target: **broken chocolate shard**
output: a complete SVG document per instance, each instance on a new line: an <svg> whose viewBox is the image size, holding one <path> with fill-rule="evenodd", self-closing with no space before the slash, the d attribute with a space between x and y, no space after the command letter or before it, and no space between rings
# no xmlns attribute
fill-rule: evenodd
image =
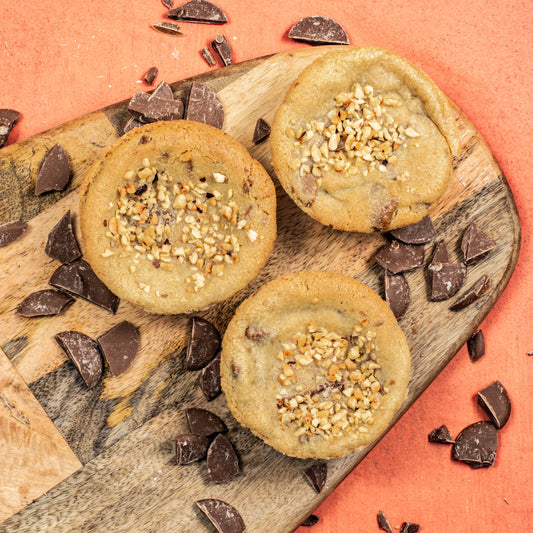
<svg viewBox="0 0 533 533"><path fill-rule="evenodd" d="M221 338L220 334L213 324L206 320L200 317L192 317L191 322L191 332L186 350L186 357L185 366L186 370L198 370L206 366L215 356L221 345Z"/></svg>
<svg viewBox="0 0 533 533"><path fill-rule="evenodd" d="M400 532L401 533L418 533L418 532L420 528L419 524L407 522L404 522L401 527Z"/></svg>
<svg viewBox="0 0 533 533"><path fill-rule="evenodd" d="M174 100L174 95L172 89L168 83L163 80L158 85L155 89L150 96L150 98L161 98L170 100Z"/></svg>
<svg viewBox="0 0 533 533"><path fill-rule="evenodd" d="M211 401L217 397L221 392L220 360L220 352L209 364L202 369L199 380L200 387L207 401Z"/></svg>
<svg viewBox="0 0 533 533"><path fill-rule="evenodd" d="M393 531L383 511L379 511L377 515L377 517L378 527L382 530L386 531L388 533L393 533Z"/></svg>
<svg viewBox="0 0 533 533"><path fill-rule="evenodd" d="M251 325L246 328L245 333L246 338L253 340L258 340L266 338L272 337L272 333L261 328L260 327Z"/></svg>
<svg viewBox="0 0 533 533"><path fill-rule="evenodd" d="M187 408L185 412L190 431L192 433L198 434L207 437L220 433L226 432L227 428L224 422L215 414L207 410L199 408Z"/></svg>
<svg viewBox="0 0 533 533"><path fill-rule="evenodd" d="M317 515L311 514L300 524L300 526L309 527L311 527L317 524L320 520L320 519Z"/></svg>
<svg viewBox="0 0 533 533"><path fill-rule="evenodd" d="M8 139L9 135L14 127L17 123L20 117L20 113L18 111L10 109L0 109L0 149L4 146Z"/></svg>
<svg viewBox="0 0 533 533"><path fill-rule="evenodd" d="M145 74L143 78L145 82L149 85L151 85L154 83L155 79L157 76L159 71L157 67L153 66L145 73Z"/></svg>
<svg viewBox="0 0 533 533"><path fill-rule="evenodd" d="M218 434L209 447L207 454L207 464L208 472L213 482L219 484L224 483L241 473L238 458L232 445L222 434Z"/></svg>
<svg viewBox="0 0 533 533"><path fill-rule="evenodd" d="M93 388L97 383L102 375L103 367L101 355L96 342L86 335L77 331L63 331L54 336L57 343L73 362L80 374L89 389Z"/></svg>
<svg viewBox="0 0 533 533"><path fill-rule="evenodd" d="M0 225L0 248L7 246L12 243L21 238L26 231L28 227L27 222L20 221L16 221L10 222Z"/></svg>
<svg viewBox="0 0 533 533"><path fill-rule="evenodd" d="M131 322L123 321L112 328L102 335L97 339L98 345L104 357L113 376L118 376L127 370L133 362L138 352L139 346L139 334L137 329Z"/></svg>
<svg viewBox="0 0 533 533"><path fill-rule="evenodd" d="M183 434L176 437L176 449L178 464L182 465L187 464L201 460L206 456L209 445L209 440L204 436L196 434Z"/></svg>
<svg viewBox="0 0 533 533"><path fill-rule="evenodd" d="M143 123L137 120L132 117L130 117L125 124L123 128L123 132L124 134L138 127L143 126Z"/></svg>
<svg viewBox="0 0 533 533"><path fill-rule="evenodd" d="M466 266L462 263L437 263L433 261L428 267L430 275L431 290L430 301L440 301L448 299L455 295L459 291L463 285L466 277Z"/></svg>
<svg viewBox="0 0 533 533"><path fill-rule="evenodd" d="M478 403L489 417L498 430L499 429L503 428L509 419L511 412L511 402L507 391L499 381L496 381L478 392Z"/></svg>
<svg viewBox="0 0 533 533"><path fill-rule="evenodd" d="M259 118L256 123L255 127L252 141L254 144L258 144L262 142L268 138L271 132L271 127L268 122L266 122L263 118Z"/></svg>
<svg viewBox="0 0 533 533"><path fill-rule="evenodd" d="M385 273L385 293L386 301L395 316L398 320L403 317L410 303L410 292L408 283L403 274L390 274L387 270Z"/></svg>
<svg viewBox="0 0 533 533"><path fill-rule="evenodd" d="M62 292L51 289L46 289L32 293L28 296L17 306L17 313L24 317L55 316L59 314L71 304L74 302L74 299Z"/></svg>
<svg viewBox="0 0 533 533"><path fill-rule="evenodd" d="M496 242L490 238L473 222L466 230L461 241L461 249L464 255L464 261L466 265L472 265L484 259L496 246Z"/></svg>
<svg viewBox="0 0 533 533"><path fill-rule="evenodd" d="M38 174L37 180L35 186L35 195L38 196L50 191L61 191L65 189L69 181L71 171L69 159L67 154L60 144L56 144L49 150L43 159Z"/></svg>
<svg viewBox="0 0 533 533"><path fill-rule="evenodd" d="M198 507L208 518L219 533L242 533L246 529L245 524L241 516L237 510L227 503L223 501L215 499L203 499L195 502Z"/></svg>
<svg viewBox="0 0 533 533"><path fill-rule="evenodd" d="M485 295L491 290L491 280L488 275L484 275L453 304L450 308L450 310L455 311L461 310L465 308L473 303Z"/></svg>
<svg viewBox="0 0 533 533"><path fill-rule="evenodd" d="M178 100L163 98L145 93L140 92L135 94L130 101L128 105L128 109L131 115L137 120L143 123L151 123L166 120L178 120L182 118L183 114L183 103Z"/></svg>
<svg viewBox="0 0 533 533"><path fill-rule="evenodd" d="M406 244L394 240L389 244L384 246L379 250L375 256L375 260L385 269L393 274L397 274L406 271L414 269L422 266L424 259L424 251L423 246Z"/></svg>
<svg viewBox="0 0 533 533"><path fill-rule="evenodd" d="M208 48L202 48L200 52L203 58L209 66L214 66L216 63L214 58Z"/></svg>
<svg viewBox="0 0 533 533"><path fill-rule="evenodd" d="M215 91L203 84L197 82L193 82L190 90L185 118L192 121L204 123L215 127L221 129L224 121L224 112L223 107Z"/></svg>
<svg viewBox="0 0 533 533"><path fill-rule="evenodd" d="M223 24L228 22L228 19L225 13L216 5L206 0L192 0L180 6L170 10L166 15L171 19L180 21L201 23L208 24Z"/></svg>
<svg viewBox="0 0 533 533"><path fill-rule="evenodd" d="M407 244L423 244L428 242L435 238L436 232L430 217L427 215L419 221L419 222L390 231L390 234L395 238Z"/></svg>
<svg viewBox="0 0 533 533"><path fill-rule="evenodd" d="M45 253L50 257L58 260L63 264L69 263L81 257L81 252L73 230L70 210L68 210L55 226L50 230L45 248Z"/></svg>
<svg viewBox="0 0 533 533"><path fill-rule="evenodd" d="M152 28L162 33L165 33L171 35L184 35L180 30L180 26L178 24L167 22L161 22L159 23L152 24Z"/></svg>
<svg viewBox="0 0 533 533"><path fill-rule="evenodd" d="M220 58L224 66L228 66L233 63L232 56L232 50L231 46L224 35L217 35L215 39L211 43L211 45L216 52Z"/></svg>
<svg viewBox="0 0 533 533"><path fill-rule="evenodd" d="M448 250L446 244L444 240L440 240L435 247L434 253L430 265L433 265L439 263L450 263L450 260Z"/></svg>
<svg viewBox="0 0 533 533"><path fill-rule="evenodd" d="M494 425L488 421L481 421L470 425L461 431L457 437L453 447L452 458L470 465L473 469L491 466L494 464L497 448L497 435L498 431Z"/></svg>
<svg viewBox="0 0 533 533"><path fill-rule="evenodd" d="M449 430L445 424L439 427L432 430L428 437L429 442L445 444L452 444L455 442L452 438Z"/></svg>
<svg viewBox="0 0 533 533"><path fill-rule="evenodd" d="M339 23L330 18L321 16L312 16L301 19L294 25L290 29L288 33L288 37L297 41L301 41L306 43L315 45L326 44L342 44L347 45L351 43L346 32Z"/></svg>
<svg viewBox="0 0 533 533"><path fill-rule="evenodd" d="M120 299L110 291L96 275L88 263L81 259L71 263L62 265L56 269L49 280L49 284L59 289L72 295L80 297L115 314L119 304Z"/></svg>
<svg viewBox="0 0 533 533"><path fill-rule="evenodd" d="M173 6L173 0L161 0L161 2L167 9L171 9Z"/></svg>
<svg viewBox="0 0 533 533"><path fill-rule="evenodd" d="M317 493L320 493L325 485L327 478L327 463L323 462L314 465L310 467L303 472L304 476L309 482L314 489L315 489Z"/></svg>
<svg viewBox="0 0 533 533"><path fill-rule="evenodd" d="M478 330L468 339L467 344L468 351L471 362L478 362L485 353L485 348L484 337L482 331Z"/></svg>

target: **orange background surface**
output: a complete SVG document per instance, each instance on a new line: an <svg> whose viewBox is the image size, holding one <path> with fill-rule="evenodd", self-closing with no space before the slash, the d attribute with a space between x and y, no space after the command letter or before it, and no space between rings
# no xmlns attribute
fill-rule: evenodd
<svg viewBox="0 0 533 533"><path fill-rule="evenodd" d="M533 223L532 149L533 109L531 90L533 75L533 3L526 1L477 1L411 0L404 2L363 1L273 0L217 0L231 21L223 27L183 23L183 37L165 35L152 30L149 24L163 21L166 10L158 0L42 0L30 3L0 0L0 106L20 110L24 116L10 137L11 143L128 97L147 86L138 81L152 64L160 68L159 80L172 82L210 70L198 52L218 33L224 33L233 46L235 62L307 45L292 42L286 35L291 25L304 16L319 14L334 18L345 27L354 45L376 45L401 54L425 70L471 119L491 147L511 186L522 220L522 248L517 268L505 292L482 325L488 353L477 363L472 364L464 347L403 418L321 506L315 512L321 517L313 532L359 533L377 531L376 514L381 508L396 528L405 520L421 523L423 532L497 532L533 531L533 469L532 422L533 358L525 354L533 348L532 312L533 308L533 254L531 238ZM427 433L444 422L455 436L463 427L485 417L474 399L477 391L497 379L508 389L514 407L510 421L499 434L500 441L495 466L477 471L450 459L450 447L428 444Z"/></svg>

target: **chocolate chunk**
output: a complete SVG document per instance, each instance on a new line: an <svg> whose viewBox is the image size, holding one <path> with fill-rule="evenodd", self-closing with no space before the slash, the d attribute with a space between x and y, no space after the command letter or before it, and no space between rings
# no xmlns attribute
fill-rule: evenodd
<svg viewBox="0 0 533 533"><path fill-rule="evenodd" d="M450 260L448 250L446 244L444 240L439 240L435 248L431 264L432 265L439 263L450 263Z"/></svg>
<svg viewBox="0 0 533 533"><path fill-rule="evenodd" d="M245 334L246 338L253 340L263 339L265 338L272 337L272 333L269 332L257 326L250 325L245 331Z"/></svg>
<svg viewBox="0 0 533 533"><path fill-rule="evenodd" d="M484 275L449 308L454 311L462 310L482 297L488 293L491 289L491 280L488 275Z"/></svg>
<svg viewBox="0 0 533 533"><path fill-rule="evenodd" d="M307 202L306 205L310 202L314 202L318 188L316 178L313 174L308 173L300 177L301 188L304 198Z"/></svg>
<svg viewBox="0 0 533 533"><path fill-rule="evenodd" d="M406 244L394 240L389 244L382 247L375 256L375 260L385 269L394 274L414 269L422 266L424 259L424 251L423 246Z"/></svg>
<svg viewBox="0 0 533 533"><path fill-rule="evenodd" d="M206 499L195 502L198 507L207 517L215 527L219 533L240 533L244 532L246 528L243 519L235 508L223 501L215 499Z"/></svg>
<svg viewBox="0 0 533 533"><path fill-rule="evenodd" d="M19 239L26 231L28 227L27 222L20 221L16 221L10 222L0 225L0 248L6 246Z"/></svg>
<svg viewBox="0 0 533 533"><path fill-rule="evenodd" d="M393 533L393 531L386 517L382 511L379 511L379 512L377 516L378 527L388 533Z"/></svg>
<svg viewBox="0 0 533 533"><path fill-rule="evenodd" d="M496 242L490 238L483 232L479 228L474 222L467 229L464 234L461 243L461 249L464 255L464 261L466 265L470 265L479 262L488 255L491 250L495 248Z"/></svg>
<svg viewBox="0 0 533 533"><path fill-rule="evenodd" d="M58 260L63 264L72 262L82 256L72 226L72 221L70 209L65 214L52 229L49 234L45 248L45 252L48 256Z"/></svg>
<svg viewBox="0 0 533 533"><path fill-rule="evenodd" d="M396 318L399 319L403 317L410 303L410 292L408 283L403 274L390 274L387 270L385 273L385 293L386 301Z"/></svg>
<svg viewBox="0 0 533 533"><path fill-rule="evenodd" d="M404 522L401 527L400 532L401 533L418 533L420 527L417 523Z"/></svg>
<svg viewBox="0 0 533 533"><path fill-rule="evenodd" d="M468 351L470 358L472 362L477 362L485 354L485 350L484 337L482 331L478 330L468 339L467 344Z"/></svg>
<svg viewBox="0 0 533 533"><path fill-rule="evenodd" d="M462 263L437 263L433 261L428 268L430 275L431 289L431 293L430 297L431 301L440 301L448 299L455 295L459 291L463 285L466 277L466 266Z"/></svg>
<svg viewBox="0 0 533 533"><path fill-rule="evenodd" d="M312 527L318 523L320 519L317 515L311 514L299 525L301 526L308 527Z"/></svg>
<svg viewBox="0 0 533 533"><path fill-rule="evenodd" d="M223 125L224 119L224 111L221 103L215 91L203 84L197 82L193 82L190 90L185 118L192 121L204 123L220 129Z"/></svg>
<svg viewBox="0 0 533 533"><path fill-rule="evenodd" d="M221 339L220 334L213 324L206 320L200 317L192 317L191 322L191 332L186 350L186 357L185 366L186 370L198 370L206 366L213 358L221 346Z"/></svg>
<svg viewBox="0 0 533 533"><path fill-rule="evenodd" d="M160 32L172 35L180 35L184 34L180 31L180 27L178 24L167 22L157 23L151 25L156 30Z"/></svg>
<svg viewBox="0 0 533 533"><path fill-rule="evenodd" d="M216 63L214 58L208 48L202 48L201 50L201 54L203 58L209 66L214 66Z"/></svg>
<svg viewBox="0 0 533 533"><path fill-rule="evenodd" d="M143 123L131 117L128 120L125 124L123 128L123 133L126 133L137 127L143 126Z"/></svg>
<svg viewBox="0 0 533 533"><path fill-rule="evenodd" d="M199 408L187 408L185 411L190 431L193 433L208 437L218 433L222 433L228 430L224 422L215 414L207 410Z"/></svg>
<svg viewBox="0 0 533 533"><path fill-rule="evenodd" d="M481 421L468 426L460 432L453 447L452 458L455 460L467 463L473 468L480 468L490 466L494 464L497 448L497 429L491 422L485 421Z"/></svg>
<svg viewBox="0 0 533 533"><path fill-rule="evenodd" d="M450 433L446 425L443 425L439 427L432 430L428 437L429 442L445 444L452 444L455 442L452 438Z"/></svg>
<svg viewBox="0 0 533 533"><path fill-rule="evenodd" d="M297 41L301 41L311 44L350 44L349 38L346 32L340 24L330 18L321 16L311 16L299 20L295 25L291 27L288 33L288 37Z"/></svg>
<svg viewBox="0 0 533 533"><path fill-rule="evenodd" d="M71 170L68 156L64 149L59 144L55 144L46 154L41 164L35 186L35 195L37 196L50 191L61 191L65 189L69 181Z"/></svg>
<svg viewBox="0 0 533 533"><path fill-rule="evenodd" d="M171 87L163 79L158 85L155 89L150 96L150 98L161 98L170 100L174 100L174 95Z"/></svg>
<svg viewBox="0 0 533 533"><path fill-rule="evenodd" d="M252 141L254 144L258 144L266 140L269 136L271 131L271 127L268 122L266 122L263 118L259 118L256 123Z"/></svg>
<svg viewBox="0 0 533 533"><path fill-rule="evenodd" d="M96 343L89 336L77 331L64 331L55 335L55 340L73 362L87 386L90 389L95 386L101 377L103 368L102 359Z"/></svg>
<svg viewBox="0 0 533 533"><path fill-rule="evenodd" d="M10 109L0 109L0 149L4 146L8 139L10 133L19 120L20 116L20 112Z"/></svg>
<svg viewBox="0 0 533 533"><path fill-rule="evenodd" d="M158 68L154 66L152 66L146 73L144 76L144 80L148 85L152 85L159 72Z"/></svg>
<svg viewBox="0 0 533 533"><path fill-rule="evenodd" d="M134 118L144 123L151 123L166 120L177 120L182 118L183 114L183 104L181 101L159 97L140 92L135 94L130 101L128 105L128 109Z"/></svg>
<svg viewBox="0 0 533 533"><path fill-rule="evenodd" d="M161 0L161 2L167 9L171 9L173 5L173 0Z"/></svg>
<svg viewBox="0 0 533 533"><path fill-rule="evenodd" d="M63 291L73 295L78 296L115 314L119 304L120 299L110 291L96 275L88 263L81 259L68 264L62 265L53 273L49 281L49 284Z"/></svg>
<svg viewBox="0 0 533 533"><path fill-rule="evenodd" d="M175 20L181 21L211 24L223 24L228 22L228 19L225 13L216 5L206 0L192 0L182 5L171 10L167 14L168 17Z"/></svg>
<svg viewBox="0 0 533 533"><path fill-rule="evenodd" d="M202 369L199 381L201 389L207 401L210 401L217 397L221 392L220 362L220 354Z"/></svg>
<svg viewBox="0 0 533 533"><path fill-rule="evenodd" d="M138 352L139 346L139 334L137 328L131 323L127 321L122 321L102 335L96 340L113 376L118 376L124 372L130 367Z"/></svg>
<svg viewBox="0 0 533 533"><path fill-rule="evenodd" d="M51 316L60 314L64 309L74 302L74 299L64 293L51 289L46 289L32 293L23 300L17 307L17 311L21 316L26 317Z"/></svg>
<svg viewBox="0 0 533 533"><path fill-rule="evenodd" d="M499 429L503 428L509 419L511 411L511 404L509 396L506 390L499 381L496 381L478 392L478 403L489 417L498 430Z"/></svg>
<svg viewBox="0 0 533 533"><path fill-rule="evenodd" d="M182 465L187 464L201 460L206 456L209 445L209 440L204 436L192 433L190 434L183 434L176 437L176 449L178 461L178 464Z"/></svg>
<svg viewBox="0 0 533 533"><path fill-rule="evenodd" d="M303 472L304 476L318 493L321 492L326 482L327 476L327 463L323 462L322 463L318 463L310 467Z"/></svg>
<svg viewBox="0 0 533 533"><path fill-rule="evenodd" d="M207 466L209 474L213 482L219 484L224 483L241 473L238 458L231 443L221 434L218 434L209 447L207 454Z"/></svg>
<svg viewBox="0 0 533 533"><path fill-rule="evenodd" d="M390 233L393 237L407 244L423 244L429 242L436 236L436 232L430 217L427 215L416 223L393 230Z"/></svg>
<svg viewBox="0 0 533 533"><path fill-rule="evenodd" d="M379 231L383 231L388 230L393 217L397 209L398 201L394 199L390 201L384 205L375 213L373 223L374 228Z"/></svg>
<svg viewBox="0 0 533 533"><path fill-rule="evenodd" d="M232 49L225 36L223 35L217 35L215 39L210 43L219 56L224 66L228 66L233 63L232 58Z"/></svg>

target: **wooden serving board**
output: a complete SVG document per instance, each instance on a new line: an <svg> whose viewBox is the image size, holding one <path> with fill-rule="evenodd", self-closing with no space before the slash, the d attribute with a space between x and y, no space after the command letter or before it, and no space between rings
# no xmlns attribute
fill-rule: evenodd
<svg viewBox="0 0 533 533"><path fill-rule="evenodd" d="M120 135L127 116L125 101L5 148L0 151L0 223L18 219L29 220L30 228L22 240L0 250L0 446L4 455L0 469L0 531L126 531L205 532L214 530L193 504L195 500L211 497L226 500L240 511L250 532L285 532L293 530L369 452L373 445L341 459L330 461L327 484L320 496L303 480L302 471L313 463L282 456L239 426L228 411L223 395L208 404L195 384L197 372L185 372L183 352L188 336L188 316L154 316L122 301L116 316L79 299L61 316L27 319L16 316L15 307L28 293L47 287L47 280L58 265L43 253L48 232L68 208L78 214L78 186L94 158ZM412 352L412 374L408 397L392 422L396 422L459 350L493 306L511 276L519 251L520 225L513 199L504 176L484 141L463 113L454 107L462 142L461 153L454 161L455 173L446 194L431 213L440 238L446 239L453 260L461 260L460 238L467 225L474 220L498 245L485 261L468 268L465 289L486 273L491 276L493 288L490 294L459 313L449 311L450 301L429 302L426 268L407 273L413 301L401 323ZM300 211L281 189L272 171L268 141L255 147L251 141L256 120L261 117L269 122L292 81L306 65L332 48L318 47L253 60L194 78L216 89L225 109L224 131L241 141L271 174L278 188L278 233L275 250L256 281L233 297L202 314L223 332L239 303L265 282L286 273L306 269L325 269L354 276L383 295L383 272L372 257L385 240L383 235L350 234L324 227ZM69 329L82 331L94 338L125 318L140 328L141 350L131 369L117 379L108 375L90 392L53 340L54 333ZM220 415L229 424L228 436L240 456L243 475L218 487L210 482L204 462L180 467L175 462L174 436L187 431L183 407L205 407ZM59 141L70 156L74 175L67 191L35 197L33 191L38 168L46 150ZM176 96L184 100L192 79L173 84ZM430 260L433 244L426 245L426 262Z"/></svg>

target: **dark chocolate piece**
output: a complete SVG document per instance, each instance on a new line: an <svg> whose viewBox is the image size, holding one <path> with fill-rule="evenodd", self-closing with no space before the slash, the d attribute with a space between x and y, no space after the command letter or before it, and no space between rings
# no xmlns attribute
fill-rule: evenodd
<svg viewBox="0 0 533 533"><path fill-rule="evenodd" d="M389 244L384 246L379 250L375 256L375 260L385 269L394 274L414 269L422 266L424 259L424 250L423 246L406 244L394 240Z"/></svg>
<svg viewBox="0 0 533 533"><path fill-rule="evenodd" d="M429 442L445 444L452 444L455 442L452 438L450 433L446 425L443 425L439 427L432 430L428 437Z"/></svg>
<svg viewBox="0 0 533 533"><path fill-rule="evenodd" d="M213 56L209 50L208 48L202 48L200 52L203 58L209 66L213 66L217 63L216 62Z"/></svg>
<svg viewBox="0 0 533 533"><path fill-rule="evenodd" d="M446 244L444 240L440 240L435 247L433 257L430 266L438 263L450 263L450 260L448 250Z"/></svg>
<svg viewBox="0 0 533 533"><path fill-rule="evenodd" d="M461 431L457 437L453 447L452 458L455 460L467 463L474 469L490 466L494 464L497 448L497 435L498 431L494 425L488 421L481 421L470 425Z"/></svg>
<svg viewBox="0 0 533 533"><path fill-rule="evenodd" d="M351 43L346 32L340 24L330 18L322 16L312 16L301 19L294 25L290 29L288 33L288 37L297 41L301 41L311 44L342 44L347 45Z"/></svg>
<svg viewBox="0 0 533 533"><path fill-rule="evenodd" d="M401 533L418 533L420 527L417 523L404 522L401 527L400 532Z"/></svg>
<svg viewBox="0 0 533 533"><path fill-rule="evenodd" d="M473 222L466 230L461 241L461 249L464 255L464 261L466 265L470 265L479 262L489 254L496 246L496 242L490 238Z"/></svg>
<svg viewBox="0 0 533 533"><path fill-rule="evenodd" d="M478 392L478 403L489 417L498 430L499 429L503 428L509 419L511 412L511 402L507 391L499 381L496 381Z"/></svg>
<svg viewBox="0 0 533 533"><path fill-rule="evenodd" d="M488 293L491 289L491 280L488 275L484 275L451 306L449 310L456 311L461 310L465 308L479 299Z"/></svg>
<svg viewBox="0 0 533 533"><path fill-rule="evenodd" d="M207 401L210 401L217 397L221 392L220 362L220 352L201 372L199 381L201 389Z"/></svg>
<svg viewBox="0 0 533 533"><path fill-rule="evenodd" d="M154 83L155 79L157 76L159 71L157 67L153 66L145 73L144 77L144 81L149 85L151 85Z"/></svg>
<svg viewBox="0 0 533 533"><path fill-rule="evenodd" d="M174 95L172 89L168 83L163 80L158 85L155 89L150 96L150 98L161 98L170 100L174 100Z"/></svg>
<svg viewBox="0 0 533 533"><path fill-rule="evenodd" d="M201 460L206 456L209 445L209 440L204 436L192 433L190 434L183 434L176 437L176 451L178 460L178 464L182 465L187 464Z"/></svg>
<svg viewBox="0 0 533 533"><path fill-rule="evenodd" d="M213 358L221 346L221 339L220 334L213 324L203 318L194 316L191 320L191 332L186 350L186 357L185 366L186 370L198 370L206 366Z"/></svg>
<svg viewBox="0 0 533 533"><path fill-rule="evenodd" d="M135 128L142 126L143 126L143 123L137 120L132 117L130 117L125 124L123 128L123 132L124 134L130 131Z"/></svg>
<svg viewBox="0 0 533 533"><path fill-rule="evenodd" d="M48 256L58 260L64 264L69 263L81 257L81 252L72 227L72 220L70 210L68 210L55 226L50 230L45 248L45 252Z"/></svg>
<svg viewBox="0 0 533 533"><path fill-rule="evenodd" d="M213 482L219 484L224 483L241 473L238 458L232 445L222 434L218 434L209 447L207 454L207 466L209 474Z"/></svg>
<svg viewBox="0 0 533 533"><path fill-rule="evenodd" d="M467 340L467 345L469 356L472 362L477 362L485 353L485 348L484 337L482 331L478 330Z"/></svg>
<svg viewBox="0 0 533 533"><path fill-rule="evenodd" d="M162 22L158 23L152 24L152 27L156 30L160 32L172 35L180 35L184 34L180 30L180 26L177 24L169 22Z"/></svg>
<svg viewBox="0 0 533 533"><path fill-rule="evenodd" d="M433 261L428 267L430 275L431 289L431 293L430 297L431 301L440 301L448 299L455 295L459 291L463 285L466 277L466 266L462 263L438 263Z"/></svg>
<svg viewBox="0 0 533 533"><path fill-rule="evenodd" d="M139 346L139 334L137 328L130 322L126 321L122 321L102 335L96 340L113 376L118 376L124 372L130 367L138 352Z"/></svg>
<svg viewBox="0 0 533 533"><path fill-rule="evenodd" d="M208 24L223 24L228 22L228 19L225 13L216 5L206 0L192 0L180 6L170 10L167 14L169 18L180 21L192 22Z"/></svg>
<svg viewBox="0 0 533 533"><path fill-rule="evenodd" d="M268 138L271 132L271 127L268 122L266 122L263 118L259 118L256 123L252 141L254 144L258 144L262 142Z"/></svg>
<svg viewBox="0 0 533 533"><path fill-rule="evenodd" d="M246 328L245 333L246 338L253 340L258 340L270 337L272 337L272 333L265 330L257 326L250 325Z"/></svg>
<svg viewBox="0 0 533 533"><path fill-rule="evenodd" d="M173 6L173 0L161 0L161 2L167 9L171 9Z"/></svg>
<svg viewBox="0 0 533 533"><path fill-rule="evenodd" d="M387 270L385 273L385 293L386 301L396 318L399 319L403 317L410 303L410 292L408 283L403 274L390 274Z"/></svg>
<svg viewBox="0 0 533 533"><path fill-rule="evenodd" d="M10 109L0 109L0 149L4 146L8 139L10 133L14 127L17 123L20 117L20 113L18 111Z"/></svg>
<svg viewBox="0 0 533 533"><path fill-rule="evenodd" d="M208 437L218 433L222 433L227 431L227 428L224 422L215 414L207 410L199 408L189 408L185 410L187 420L191 433L193 433Z"/></svg>
<svg viewBox="0 0 533 533"><path fill-rule="evenodd" d="M390 231L390 234L395 238L407 244L423 244L429 242L436 236L436 232L430 217L427 215L419 221L419 222Z"/></svg>
<svg viewBox="0 0 533 533"><path fill-rule="evenodd" d="M203 84L197 82L193 82L190 90L185 118L188 120L204 123L220 129L223 125L224 119L224 111L221 103L215 91Z"/></svg>
<svg viewBox="0 0 533 533"><path fill-rule="evenodd" d="M46 154L41 164L35 186L35 195L37 196L50 191L61 191L65 189L69 181L71 170L68 156L64 149L59 144L55 144Z"/></svg>
<svg viewBox="0 0 533 533"><path fill-rule="evenodd" d="M327 463L322 462L313 465L307 469L303 472L304 476L309 482L315 490L319 493L321 492L326 482L327 476Z"/></svg>
<svg viewBox="0 0 533 533"><path fill-rule="evenodd" d="M377 517L378 527L382 530L386 531L388 533L393 533L393 531L383 511L379 511L377 515Z"/></svg>
<svg viewBox="0 0 533 533"><path fill-rule="evenodd" d="M103 367L101 355L96 342L86 335L77 331L65 331L56 334L54 338L58 344L73 362L87 386L90 389L96 385L102 375Z"/></svg>
<svg viewBox="0 0 533 533"><path fill-rule="evenodd" d="M80 259L71 263L59 266L49 279L49 284L63 291L73 295L78 296L115 314L119 304L120 299L110 291L96 275L88 263Z"/></svg>
<svg viewBox="0 0 533 533"><path fill-rule="evenodd" d="M26 231L28 227L27 222L20 221L16 221L10 222L0 225L0 248L7 246L13 242L19 239Z"/></svg>
<svg viewBox="0 0 533 533"><path fill-rule="evenodd" d="M159 97L140 92L135 94L130 101L128 105L128 109L133 117L143 123L151 123L166 120L177 120L182 118L183 114L183 104L181 101Z"/></svg>
<svg viewBox="0 0 533 533"><path fill-rule="evenodd" d="M74 299L64 293L51 289L46 289L32 293L23 300L17 307L17 311L21 316L26 317L51 316L60 314L65 309L74 302Z"/></svg>
<svg viewBox="0 0 533 533"><path fill-rule="evenodd" d="M224 35L217 35L215 39L210 43L220 58L224 66L228 66L233 63L232 56L232 50L231 46Z"/></svg>
<svg viewBox="0 0 533 533"><path fill-rule="evenodd" d="M308 527L312 527L318 523L320 519L317 515L311 514L299 525L301 526Z"/></svg>
<svg viewBox="0 0 533 533"><path fill-rule="evenodd" d="M207 517L215 527L219 533L241 533L245 531L246 527L244 522L237 510L230 505L223 501L215 499L205 499L195 502L198 507Z"/></svg>

